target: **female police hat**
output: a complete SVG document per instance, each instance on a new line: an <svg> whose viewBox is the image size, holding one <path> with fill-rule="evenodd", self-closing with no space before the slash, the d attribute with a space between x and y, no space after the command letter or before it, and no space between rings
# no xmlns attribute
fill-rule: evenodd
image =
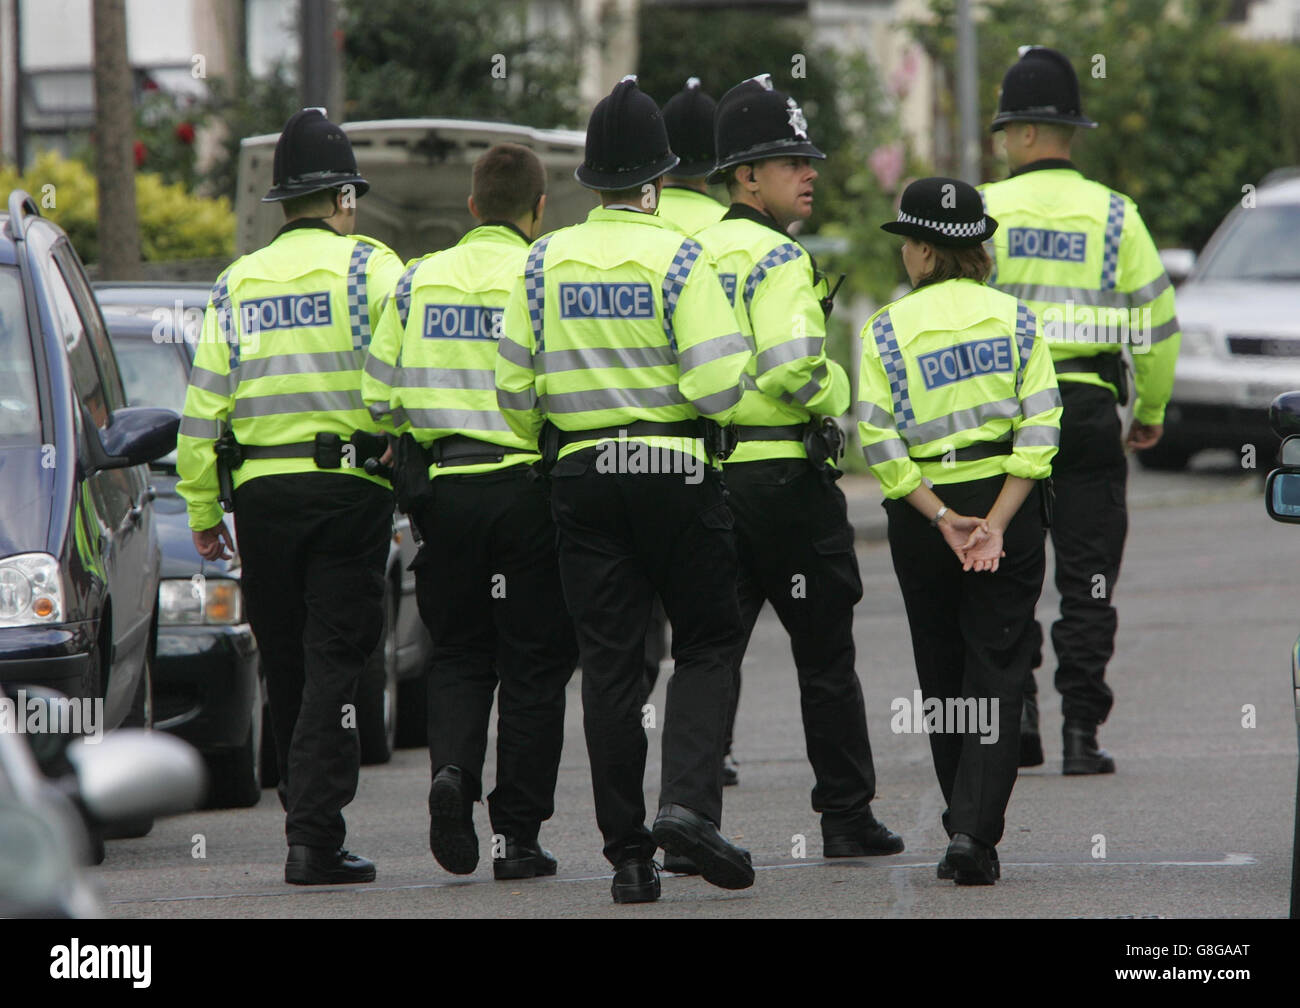
<svg viewBox="0 0 1300 1008"><path fill-rule="evenodd" d="M1080 92L1077 76L1068 59L1057 50L1039 46L1026 46L1020 50L1021 58L1008 69L1003 79L998 108L991 125L991 131L996 132L1011 122L1048 122L1094 129L1098 124L1082 114Z"/></svg>
<svg viewBox="0 0 1300 1008"><path fill-rule="evenodd" d="M943 177L931 177L912 182L903 192L897 220L881 225L882 230L918 239L935 245L955 247L970 247L979 245L994 234L999 224L985 213L981 197L975 188L961 180Z"/></svg>
<svg viewBox="0 0 1300 1008"><path fill-rule="evenodd" d="M702 90L699 78L691 76L682 91L672 97L661 109L672 150L682 159L672 173L680 178L694 178L708 175L713 170L716 159L714 129L715 100Z"/></svg>
<svg viewBox="0 0 1300 1008"><path fill-rule="evenodd" d="M670 147L663 116L654 100L638 88L635 76L626 76L611 92L595 106L587 127L584 162L575 170L575 178L585 187L599 191L612 191L633 188L654 180L677 166L679 160Z"/></svg>
<svg viewBox="0 0 1300 1008"><path fill-rule="evenodd" d="M792 97L774 89L769 74L764 73L749 79L730 89L719 102L715 116L715 140L718 162L710 182L720 182L726 169L760 159L785 156L825 159L826 155L809 141L806 119L801 108Z"/></svg>
<svg viewBox="0 0 1300 1008"><path fill-rule="evenodd" d="M275 148L273 163L273 186L262 199L263 202L274 202L346 185L355 186L356 197L363 196L369 189L369 183L360 175L350 142L340 127L328 120L321 108L306 108L296 113L286 122Z"/></svg>

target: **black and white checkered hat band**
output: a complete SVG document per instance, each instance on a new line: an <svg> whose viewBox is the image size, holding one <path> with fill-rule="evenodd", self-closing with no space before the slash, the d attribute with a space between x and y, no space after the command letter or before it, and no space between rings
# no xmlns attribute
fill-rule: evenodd
<svg viewBox="0 0 1300 1008"><path fill-rule="evenodd" d="M939 222L920 218L906 213L900 210L897 222L916 225L936 231L948 237L959 238L970 238L982 236L987 228L983 219L976 222L966 223Z"/></svg>

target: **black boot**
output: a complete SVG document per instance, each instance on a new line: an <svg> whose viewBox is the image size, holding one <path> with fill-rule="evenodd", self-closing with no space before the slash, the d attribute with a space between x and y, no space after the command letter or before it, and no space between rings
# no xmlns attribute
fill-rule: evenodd
<svg viewBox="0 0 1300 1008"><path fill-rule="evenodd" d="M1115 763L1108 753L1098 748L1096 736L1097 726L1092 721L1066 720L1063 729L1063 775L1107 774L1115 772Z"/></svg>
<svg viewBox="0 0 1300 1008"><path fill-rule="evenodd" d="M1039 729L1038 708L1036 695L1026 694L1023 699L1020 727L1019 767L1039 766L1044 763L1044 757Z"/></svg>

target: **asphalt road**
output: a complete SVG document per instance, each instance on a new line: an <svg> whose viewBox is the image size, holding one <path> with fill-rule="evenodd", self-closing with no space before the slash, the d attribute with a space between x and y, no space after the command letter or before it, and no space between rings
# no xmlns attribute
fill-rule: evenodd
<svg viewBox="0 0 1300 1008"><path fill-rule="evenodd" d="M427 848L427 753L401 750L390 765L363 769L359 795L347 812L350 848L377 861L378 881L368 886L304 889L283 884L283 817L272 791L253 809L196 813L159 822L147 839L112 842L99 874L111 916L144 918L361 917L1123 917L1279 917L1287 914L1297 753L1288 656L1300 626L1291 558L1300 553L1300 528L1275 525L1265 516L1256 475L1244 474L1225 456L1179 476L1132 472L1129 545L1116 597L1120 612L1118 650L1109 675L1118 702L1100 737L1119 764L1114 777L1062 777L1059 705L1048 675L1039 672L1047 766L1022 772L1008 811L1001 882L990 888L959 888L933 875L946 842L939 820L942 803L924 736L890 732L891 700L911 696L916 684L903 608L881 530L877 488L871 479L847 479L866 595L856 611L855 634L879 781L875 813L905 837L908 850L897 857L823 862L788 643L769 608L760 619L747 660L738 727L741 786L727 789L723 831L752 851L759 878L750 890L726 893L695 878L665 876L660 903L615 907L594 819L577 678L571 684L556 817L543 828L543 841L561 861L557 878L505 884L492 881L486 808L475 811L484 855L474 876L452 877L437 866ZM653 816L658 782L658 733L652 730L646 806ZM1039 617L1051 619L1057 602L1050 565ZM663 679L652 698L662 711ZM206 857L194 857L201 836Z"/></svg>

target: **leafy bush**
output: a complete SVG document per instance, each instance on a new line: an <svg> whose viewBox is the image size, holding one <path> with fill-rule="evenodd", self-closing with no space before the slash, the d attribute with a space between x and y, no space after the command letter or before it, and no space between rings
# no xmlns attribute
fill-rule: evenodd
<svg viewBox="0 0 1300 1008"><path fill-rule="evenodd" d="M144 260L156 261L233 256L235 221L229 200L224 197L214 200L192 195L179 183L167 185L157 174L136 175L136 196ZM98 261L97 218L98 195L94 173L80 161L65 159L52 151L41 154L25 174L10 166L0 167L0 199L16 188L24 189L32 196L43 213L63 228L84 262Z"/></svg>

